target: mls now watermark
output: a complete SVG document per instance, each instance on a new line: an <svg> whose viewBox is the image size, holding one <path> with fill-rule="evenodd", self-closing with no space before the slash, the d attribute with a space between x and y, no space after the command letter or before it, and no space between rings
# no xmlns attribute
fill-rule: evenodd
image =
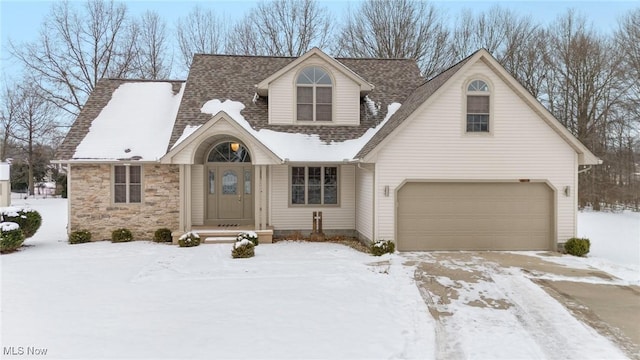
<svg viewBox="0 0 640 360"><path fill-rule="evenodd" d="M48 348L41 348L33 346L3 346L3 356L47 356Z"/></svg>

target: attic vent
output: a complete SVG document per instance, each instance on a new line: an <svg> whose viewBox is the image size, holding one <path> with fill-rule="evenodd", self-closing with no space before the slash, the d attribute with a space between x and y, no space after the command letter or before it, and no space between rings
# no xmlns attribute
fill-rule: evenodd
<svg viewBox="0 0 640 360"><path fill-rule="evenodd" d="M130 153L131 151L131 149L129 148L127 148L123 151L126 153Z"/></svg>

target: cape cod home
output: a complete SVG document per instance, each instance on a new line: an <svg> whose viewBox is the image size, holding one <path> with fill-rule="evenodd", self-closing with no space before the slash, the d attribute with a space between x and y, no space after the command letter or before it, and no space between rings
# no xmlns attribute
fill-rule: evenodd
<svg viewBox="0 0 640 360"><path fill-rule="evenodd" d="M152 81L105 79L98 83L59 150L57 162L65 164L68 172L69 230L89 229L96 240L109 239L112 230L127 226L137 239L150 239L157 228L168 227L178 236L192 229L211 238L249 228L258 232L261 242L271 242L271 236L296 231L311 233L314 212L321 211L324 233L356 236L365 241L392 239L400 250L478 249L483 250L523 250L554 249L576 233L577 190L579 166L598 164L599 160L574 137L486 51L481 49L427 82L414 61L395 59L332 58L316 48L299 57L195 55L186 81Z"/></svg>

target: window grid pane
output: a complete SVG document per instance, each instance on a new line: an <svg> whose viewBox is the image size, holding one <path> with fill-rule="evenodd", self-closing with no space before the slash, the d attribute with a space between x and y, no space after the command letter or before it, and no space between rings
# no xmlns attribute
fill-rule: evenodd
<svg viewBox="0 0 640 360"><path fill-rule="evenodd" d="M467 114L489 114L489 96L467 96Z"/></svg>
<svg viewBox="0 0 640 360"><path fill-rule="evenodd" d="M467 114L467 132L489 132L489 115L475 114Z"/></svg>
<svg viewBox="0 0 640 360"><path fill-rule="evenodd" d="M126 203L126 185L124 184L117 184L115 185L114 186L114 202L117 203Z"/></svg>
<svg viewBox="0 0 640 360"><path fill-rule="evenodd" d="M114 179L116 184L126 184L126 166L115 166L114 169Z"/></svg>
<svg viewBox="0 0 640 360"><path fill-rule="evenodd" d="M292 189L291 187L292 204L306 204L305 191L305 167L292 167L291 174L291 183Z"/></svg>
<svg viewBox="0 0 640 360"><path fill-rule="evenodd" d="M140 203L141 201L141 185L137 184L131 184L129 190L129 202L132 203Z"/></svg>
<svg viewBox="0 0 640 360"><path fill-rule="evenodd" d="M139 166L130 166L129 169L129 182L132 184L141 184L141 167Z"/></svg>
<svg viewBox="0 0 640 360"><path fill-rule="evenodd" d="M337 167L324 167L324 204L337 204Z"/></svg>
<svg viewBox="0 0 640 360"><path fill-rule="evenodd" d="M312 121L313 119L313 105L306 105L298 104L297 107L297 120L300 121Z"/></svg>
<svg viewBox="0 0 640 360"><path fill-rule="evenodd" d="M321 199L322 185L321 178L322 174L321 171L321 167L308 167L308 204L321 204Z"/></svg>
<svg viewBox="0 0 640 360"><path fill-rule="evenodd" d="M313 87L297 87L297 103L300 104L313 104Z"/></svg>
<svg viewBox="0 0 640 360"><path fill-rule="evenodd" d="M319 104L331 104L332 100L332 88L330 87L316 87L316 102Z"/></svg>

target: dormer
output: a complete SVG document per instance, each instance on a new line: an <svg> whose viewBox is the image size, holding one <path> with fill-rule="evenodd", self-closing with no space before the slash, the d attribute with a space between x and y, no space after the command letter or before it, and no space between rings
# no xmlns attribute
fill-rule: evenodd
<svg viewBox="0 0 640 360"><path fill-rule="evenodd" d="M317 48L314 48L256 85L256 91L259 96L268 97L269 109L269 124L276 125L317 125L356 126L360 124L360 99L374 89L372 85L338 61L327 55Z"/></svg>

